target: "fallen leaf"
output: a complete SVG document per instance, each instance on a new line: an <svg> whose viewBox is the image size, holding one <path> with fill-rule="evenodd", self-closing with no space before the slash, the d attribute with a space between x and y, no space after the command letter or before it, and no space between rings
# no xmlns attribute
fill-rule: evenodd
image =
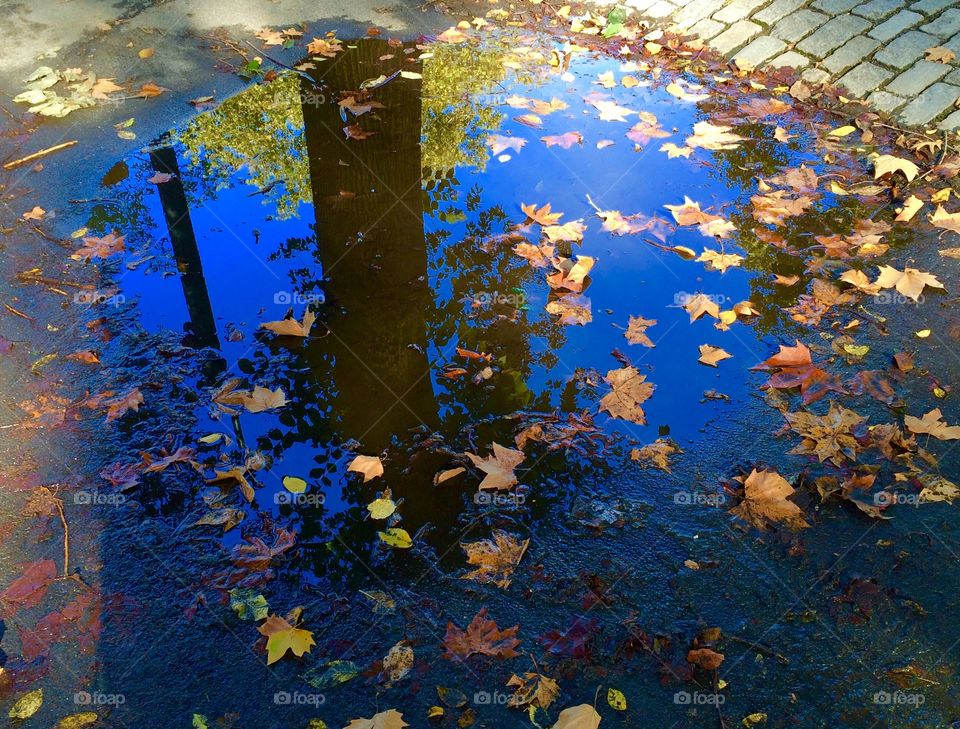
<svg viewBox="0 0 960 729"><path fill-rule="evenodd" d="M573 707L567 708L560 712L557 722L553 725L552 729L598 729L602 718L590 704L583 704Z"/></svg>
<svg viewBox="0 0 960 729"><path fill-rule="evenodd" d="M487 618L487 608L482 608L464 631L452 622L448 622L445 638L442 644L446 651L442 657L452 660L464 661L473 654L487 655L503 659L517 657L516 649L521 641L516 638L519 629L518 625L501 631L495 622Z"/></svg>
<svg viewBox="0 0 960 729"><path fill-rule="evenodd" d="M479 486L480 490L494 489L501 490L508 489L518 482L513 470L526 458L522 451L506 448L493 441L492 446L492 455L482 458L477 455L467 452L465 454L477 468L486 474Z"/></svg>
<svg viewBox="0 0 960 729"><path fill-rule="evenodd" d="M648 463L665 472L671 473L671 465L669 459L674 453L682 453L681 449L672 441L664 438L659 438L653 443L649 444L638 449L632 449L630 453L631 460L641 463L642 468Z"/></svg>
<svg viewBox="0 0 960 729"><path fill-rule="evenodd" d="M401 528L394 527L378 533L378 537L386 544L393 547L401 549L409 549L414 545L411 537L407 531Z"/></svg>
<svg viewBox="0 0 960 729"><path fill-rule="evenodd" d="M410 725L403 720L402 714L393 709L375 714L372 718L368 718L353 719L344 729L402 729Z"/></svg>
<svg viewBox="0 0 960 729"><path fill-rule="evenodd" d="M247 410L252 413L257 413L276 408L283 407L287 402L285 395L280 387L273 391L260 386L255 386L252 392L247 393L241 402Z"/></svg>
<svg viewBox="0 0 960 729"><path fill-rule="evenodd" d="M8 718L23 720L32 717L41 708L43 701L43 689L39 688L23 695L13 704L8 713Z"/></svg>
<svg viewBox="0 0 960 729"><path fill-rule="evenodd" d="M706 365L716 367L718 362L733 356L721 348L705 344L699 346L699 356L698 361Z"/></svg>
<svg viewBox="0 0 960 729"><path fill-rule="evenodd" d="M640 374L636 368L630 366L615 370L610 370L604 379L613 389L600 400L599 411L609 413L612 417L626 420L642 425L646 424L645 414L640 405L652 395L655 388L652 383L645 382L645 376Z"/></svg>
<svg viewBox="0 0 960 729"><path fill-rule="evenodd" d="M804 518L802 510L795 504L787 499L796 491L784 478L774 471L758 471L754 468L744 480L744 495L742 503L731 509L731 513L761 529L766 527L768 521L783 523L794 530L810 526Z"/></svg>
<svg viewBox="0 0 960 729"><path fill-rule="evenodd" d="M960 439L960 425L948 426L944 420L940 409L933 409L920 418L908 415L904 415L904 424L911 432L919 434L928 434L940 440L949 440Z"/></svg>
<svg viewBox="0 0 960 729"><path fill-rule="evenodd" d="M717 670L726 656L709 648L691 649L687 655L687 661L706 670ZM796 506L789 502L785 502L792 506Z"/></svg>
<svg viewBox="0 0 960 729"><path fill-rule="evenodd" d="M530 219L543 226L547 226L554 225L562 217L563 213L555 213L551 212L551 204L548 203L538 209L536 204L527 204L521 203L521 209Z"/></svg>
<svg viewBox="0 0 960 729"><path fill-rule="evenodd" d="M384 474L384 470L381 459L376 456L357 455L347 467L347 472L355 472L363 474L365 483Z"/></svg>
<svg viewBox="0 0 960 729"><path fill-rule="evenodd" d="M529 539L521 540L502 530L496 529L492 532L493 540L485 539L468 543L460 543L466 553L468 564L476 566L474 570L462 576L461 579L469 579L482 583L491 583L505 589L510 585L511 577L515 569L519 564L529 544Z"/></svg>
<svg viewBox="0 0 960 729"><path fill-rule="evenodd" d="M583 141L582 134L576 131L572 131L557 135L549 135L540 138L549 147L558 146L564 149L569 149L575 144L581 145Z"/></svg>
<svg viewBox="0 0 960 729"><path fill-rule="evenodd" d="M321 39L313 38L306 46L307 51L310 55L327 58L332 58L338 53L343 51L341 40L334 38Z"/></svg>
<svg viewBox="0 0 960 729"><path fill-rule="evenodd" d="M310 651L311 646L315 645L311 632L291 625L287 620L277 615L272 615L257 629L260 634L267 637L268 665L275 663L289 651L299 658Z"/></svg>
<svg viewBox="0 0 960 729"><path fill-rule="evenodd" d="M925 53L925 57L927 61L934 62L938 62L944 64L948 64L956 58L956 54L950 49L943 46L937 46L926 49Z"/></svg>
<svg viewBox="0 0 960 729"><path fill-rule="evenodd" d="M719 318L719 306L714 302L712 298L708 297L703 294L696 294L685 302L682 307L690 314L690 322L695 321L705 314L715 318Z"/></svg>
<svg viewBox="0 0 960 729"><path fill-rule="evenodd" d="M316 320L316 316L309 308L304 312L303 321L298 321L291 317L276 321L261 323L260 328L268 330L282 336L308 337L313 324Z"/></svg>
<svg viewBox="0 0 960 729"><path fill-rule="evenodd" d="M625 334L626 338L630 344L641 344L651 348L656 347L654 343L645 332L648 328L657 324L657 320L647 319L640 316L630 316Z"/></svg>
<svg viewBox="0 0 960 729"><path fill-rule="evenodd" d="M106 422L111 422L121 417L130 410L138 411L140 405L145 401L139 389L135 387L124 395L104 402L107 407Z"/></svg>
<svg viewBox="0 0 960 729"><path fill-rule="evenodd" d="M919 173L919 169L916 164L907 160L891 155L881 155L874 159L874 179L878 179L884 175L893 173L899 171L905 176L908 182L913 181Z"/></svg>
<svg viewBox="0 0 960 729"><path fill-rule="evenodd" d="M511 676L506 685L514 688L514 692L507 701L508 706L516 708L526 706L535 706L545 710L560 696L560 688L555 680L539 673L528 672L521 676L515 674Z"/></svg>
<svg viewBox="0 0 960 729"><path fill-rule="evenodd" d="M894 288L903 295L917 301L926 286L943 289L945 288L935 277L930 274L908 267L901 271L889 266L879 266L880 275L874 284L882 288Z"/></svg>
<svg viewBox="0 0 960 729"><path fill-rule="evenodd" d="M124 236L111 232L101 238L90 236L80 239L83 245L71 254L72 259L86 262L93 258L106 258L117 253L123 252L125 248L124 243Z"/></svg>
<svg viewBox="0 0 960 729"><path fill-rule="evenodd" d="M914 216L924 205L923 201L918 198L914 195L911 195L904 203L895 218L895 222L909 222Z"/></svg>

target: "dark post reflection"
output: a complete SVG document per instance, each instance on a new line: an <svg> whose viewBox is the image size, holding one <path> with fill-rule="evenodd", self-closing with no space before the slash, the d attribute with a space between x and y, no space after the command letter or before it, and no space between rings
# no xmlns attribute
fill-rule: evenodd
<svg viewBox="0 0 960 729"><path fill-rule="evenodd" d="M188 338L187 344L198 348L207 347L220 348L213 312L203 272L201 259L191 219L187 200L180 175L176 152L171 145L150 150L151 165L155 171L173 175L172 179L157 186L167 228L179 272L193 336Z"/></svg>
<svg viewBox="0 0 960 729"><path fill-rule="evenodd" d="M356 118L348 112L345 124L334 101L317 102L318 89L303 80L303 113L319 249L326 284L328 336L307 357L332 356L343 437L359 439L369 452L387 447L393 434L401 435L423 423L433 428L437 421L436 404L430 378L425 320L431 304L421 203L421 81L398 78L375 91L375 99L386 106ZM320 64L315 73L329 93L359 90L363 82L391 70L379 57L393 53L398 68L419 71L419 65L405 63L402 50L378 39L361 39L331 62ZM341 128L355 122L374 135L362 140L347 139Z"/></svg>

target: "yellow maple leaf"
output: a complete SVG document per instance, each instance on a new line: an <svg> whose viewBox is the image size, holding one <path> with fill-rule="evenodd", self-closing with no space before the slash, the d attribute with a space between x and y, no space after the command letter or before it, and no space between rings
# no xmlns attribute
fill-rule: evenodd
<svg viewBox="0 0 960 729"><path fill-rule="evenodd" d="M291 625L288 621L277 615L272 615L257 629L261 634L267 637L268 665L275 663L289 651L299 657L310 651L311 646L315 645L311 632Z"/></svg>

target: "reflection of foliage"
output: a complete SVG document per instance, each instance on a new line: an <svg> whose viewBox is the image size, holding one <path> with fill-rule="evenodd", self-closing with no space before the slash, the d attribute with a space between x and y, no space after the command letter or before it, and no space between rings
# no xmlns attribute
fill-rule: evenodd
<svg viewBox="0 0 960 729"><path fill-rule="evenodd" d="M483 169L489 156L485 143L486 135L500 127L504 116L490 106L480 103L475 96L485 92L504 78L506 70L502 63L504 51L494 48L482 48L467 44L456 45L439 44L432 49L433 56L424 62L422 118L422 165L427 175L450 170L459 165L470 165Z"/></svg>
<svg viewBox="0 0 960 729"><path fill-rule="evenodd" d="M225 101L216 109L193 119L177 136L184 146L188 159L202 166L207 179L215 179L219 188L225 187L233 174L246 167L246 183L266 190L265 197L276 206L278 217L289 217L295 214L300 204L311 200L308 159L303 146L303 122L299 77L286 75L270 83L253 87Z"/></svg>

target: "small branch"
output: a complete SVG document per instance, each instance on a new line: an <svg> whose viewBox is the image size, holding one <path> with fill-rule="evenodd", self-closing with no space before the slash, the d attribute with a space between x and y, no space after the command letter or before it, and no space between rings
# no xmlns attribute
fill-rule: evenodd
<svg viewBox="0 0 960 729"><path fill-rule="evenodd" d="M763 644L741 638L737 636L726 634L726 638L735 642L749 647L754 650L770 657L774 657L783 664L789 664L790 662L788 658L769 647Z"/></svg>
<svg viewBox="0 0 960 729"><path fill-rule="evenodd" d="M69 527L66 519L62 501L58 498L53 499L64 531L63 547L64 557L63 577L67 579L70 575L69 565L70 561L70 536Z"/></svg>
<svg viewBox="0 0 960 729"><path fill-rule="evenodd" d="M3 165L4 170L11 170L34 161L50 154L73 146L79 143L77 140L71 140L39 151L4 164Z"/></svg>

